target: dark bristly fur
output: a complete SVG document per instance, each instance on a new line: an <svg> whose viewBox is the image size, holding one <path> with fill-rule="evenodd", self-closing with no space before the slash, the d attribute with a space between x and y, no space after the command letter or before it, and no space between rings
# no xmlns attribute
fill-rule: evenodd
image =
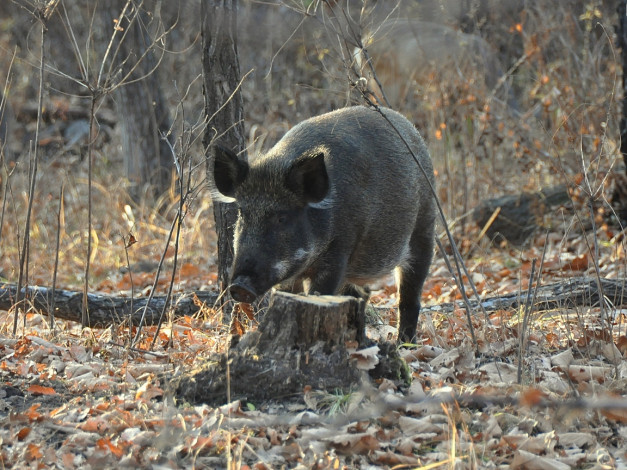
<svg viewBox="0 0 627 470"><path fill-rule="evenodd" d="M306 120L293 128L268 152L246 162L227 149L216 147L214 154L214 197L237 203L239 214L235 233L230 292L235 300L250 302L274 286L297 291L304 288L306 292L325 294L352 292L351 284L362 285L398 267L400 307L399 340L409 341L415 338L422 288L433 256L435 208L434 197L425 177L403 141L407 142L434 186L432 164L424 141L411 123L397 112L382 108L385 117L375 110L359 106L342 109Z"/></svg>

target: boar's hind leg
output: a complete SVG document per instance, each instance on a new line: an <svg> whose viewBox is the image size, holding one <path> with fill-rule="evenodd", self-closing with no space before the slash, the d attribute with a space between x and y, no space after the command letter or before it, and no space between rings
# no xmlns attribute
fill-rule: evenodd
<svg viewBox="0 0 627 470"><path fill-rule="evenodd" d="M420 301L423 285L428 274L433 255L434 245L434 232L433 227L426 230L421 226L412 236L410 241L411 257L407 264L399 268L399 312L400 316L399 327L399 342L415 342L418 316L420 311Z"/></svg>

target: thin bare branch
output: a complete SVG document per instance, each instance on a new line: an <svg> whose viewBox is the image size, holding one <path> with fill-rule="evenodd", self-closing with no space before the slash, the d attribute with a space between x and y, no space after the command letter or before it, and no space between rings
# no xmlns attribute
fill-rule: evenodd
<svg viewBox="0 0 627 470"><path fill-rule="evenodd" d="M35 188L37 179L37 175L39 152L39 136L42 122L41 115L43 107L43 98L45 69L44 64L46 63L45 48L45 41L47 29L45 22L46 17L45 15L40 18L40 27L41 31L40 44L40 57L39 78L38 101L38 114L36 126L34 146L32 156L32 166L30 174L30 179L28 201L22 248L20 256L20 262L18 280L18 294L14 314L13 335L17 334L17 324L21 299L21 288L24 282L28 283L28 278L27 274L31 220L33 203L35 196Z"/></svg>

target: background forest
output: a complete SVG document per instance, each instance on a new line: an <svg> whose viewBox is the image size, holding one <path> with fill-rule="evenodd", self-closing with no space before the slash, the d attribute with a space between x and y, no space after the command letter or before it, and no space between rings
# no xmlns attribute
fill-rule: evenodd
<svg viewBox="0 0 627 470"><path fill-rule="evenodd" d="M399 349L414 381L409 386L382 379L369 388L334 392L305 389L298 397L280 397L270 403L238 400L219 408L175 398L175 377L229 346L229 335L256 328L253 309L236 305L230 326L219 303L198 304L195 316L166 315L163 325L138 328L122 320L106 327L81 327L85 306L75 302L72 314L54 320L27 298L12 297L8 286L42 286L135 299L195 291L219 295L217 247L212 201L206 186L205 146L221 133L203 98L203 46L200 1L102 0L97 2L5 0L0 1L0 280L6 283L0 313L0 457L2 467L108 468L121 465L151 468L514 468L624 468L627 464L625 315L627 171L621 150L622 66L617 30L622 2L583 0L252 1L207 3L216 8L236 8L236 33L244 117L244 144L249 155L267 149L301 120L341 107L371 101L391 106L412 121L428 143L436 172L438 198L469 274L456 281L445 261L456 254L440 223L440 246L425 287L417 347ZM392 276L373 286L367 332L372 340L390 340L395 332L396 290ZM473 337L459 300L472 283L482 299L508 294L524 299L515 306L472 312ZM525 300L528 288L550 285L578 286L591 285L577 301L565 287L542 309Z"/></svg>

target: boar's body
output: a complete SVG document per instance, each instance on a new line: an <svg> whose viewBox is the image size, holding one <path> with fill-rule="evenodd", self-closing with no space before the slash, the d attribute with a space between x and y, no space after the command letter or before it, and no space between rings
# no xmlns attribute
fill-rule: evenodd
<svg viewBox="0 0 627 470"><path fill-rule="evenodd" d="M230 291L235 300L249 302L276 285L289 290L326 294L354 292L353 284L361 285L398 269L400 304L399 338L405 342L415 337L422 288L433 256L435 208L434 196L427 180L403 140L410 146L433 186L433 169L427 149L420 135L408 120L392 110L381 108L385 117L375 110L359 106L339 110L306 120L293 128L268 152L246 162L224 148L216 148L213 165L214 195L223 201L236 202L239 212L234 241L234 261L232 266Z"/></svg>

